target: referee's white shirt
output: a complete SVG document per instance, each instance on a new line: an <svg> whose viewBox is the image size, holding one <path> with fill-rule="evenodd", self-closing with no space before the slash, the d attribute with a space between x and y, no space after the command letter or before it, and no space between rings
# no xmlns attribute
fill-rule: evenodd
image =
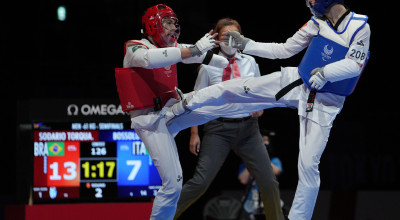
<svg viewBox="0 0 400 220"><path fill-rule="evenodd" d="M194 90L199 90L206 87L216 84L221 83L224 70L223 68L219 68L207 65L201 65L197 78L195 83ZM234 57L236 57L236 61L238 65L240 73L242 79L246 78L255 77L260 77L260 72L259 67L254 58L248 55L239 53L237 52ZM226 116L229 118L237 118L246 117L251 114L239 114L237 115L232 115ZM218 55L225 57L227 57L220 52ZM230 78L233 79L233 71ZM232 69L232 64L230 64L230 65Z"/></svg>

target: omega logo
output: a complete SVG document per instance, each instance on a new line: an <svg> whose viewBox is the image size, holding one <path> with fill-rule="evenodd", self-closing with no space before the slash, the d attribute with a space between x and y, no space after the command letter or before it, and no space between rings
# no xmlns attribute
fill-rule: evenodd
<svg viewBox="0 0 400 220"><path fill-rule="evenodd" d="M74 104L70 104L67 109L67 114L70 115L78 115L78 106Z"/></svg>
<svg viewBox="0 0 400 220"><path fill-rule="evenodd" d="M79 107L78 105L74 104L70 104L67 108L67 115L70 116L78 116L79 114L84 116L101 115L105 116L110 115L116 115L120 114L122 115L126 114L122 111L122 109L121 105L107 104L94 104L92 105L88 104L84 104Z"/></svg>

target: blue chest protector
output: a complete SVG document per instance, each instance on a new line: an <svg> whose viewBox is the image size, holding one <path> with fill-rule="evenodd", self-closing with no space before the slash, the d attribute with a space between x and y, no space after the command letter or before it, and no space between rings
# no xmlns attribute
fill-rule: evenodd
<svg viewBox="0 0 400 220"><path fill-rule="evenodd" d="M310 89L311 89L309 84L310 74L312 70L318 67L323 67L328 64L344 59L349 49L348 48L337 43L320 35L316 35L312 40L298 68L299 73L305 85ZM335 82L327 82L324 87L317 92L327 92L332 93L343 96L347 96L351 94L354 90L357 83L361 75L361 73L359 76L342 80ZM369 56L369 52L366 61L367 62ZM366 64L365 62L364 68Z"/></svg>

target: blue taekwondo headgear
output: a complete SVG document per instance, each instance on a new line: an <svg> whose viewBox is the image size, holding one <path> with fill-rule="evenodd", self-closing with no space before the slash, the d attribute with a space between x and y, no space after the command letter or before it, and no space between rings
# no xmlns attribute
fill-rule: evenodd
<svg viewBox="0 0 400 220"><path fill-rule="evenodd" d="M335 3L339 3L343 4L344 2L344 0L315 0L314 4L311 4L309 0L306 0L306 4L310 9L312 14L316 17L322 19L327 8L331 6L331 5Z"/></svg>

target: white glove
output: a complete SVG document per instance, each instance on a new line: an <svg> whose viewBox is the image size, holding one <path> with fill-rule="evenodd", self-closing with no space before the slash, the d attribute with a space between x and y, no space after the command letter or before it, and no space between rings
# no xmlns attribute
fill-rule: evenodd
<svg viewBox="0 0 400 220"><path fill-rule="evenodd" d="M250 39L245 37L238 32L236 31L230 31L232 32L227 32L226 31L225 36L222 37L222 41L227 45L231 47L236 48L243 51L246 45L250 40Z"/></svg>
<svg viewBox="0 0 400 220"><path fill-rule="evenodd" d="M209 50L217 46L216 41L208 32L207 34L197 41L195 45L189 48L192 54L192 56L195 56L203 54Z"/></svg>
<svg viewBox="0 0 400 220"><path fill-rule="evenodd" d="M319 90L323 88L324 86L328 81L325 77L324 75L323 68L316 68L312 70L310 74L311 76L310 80L309 78L309 83L311 88L318 91Z"/></svg>
<svg viewBox="0 0 400 220"><path fill-rule="evenodd" d="M229 61L226 58L216 54L213 54L213 55L210 61L207 65L208 65L220 68L225 68L229 65Z"/></svg>

